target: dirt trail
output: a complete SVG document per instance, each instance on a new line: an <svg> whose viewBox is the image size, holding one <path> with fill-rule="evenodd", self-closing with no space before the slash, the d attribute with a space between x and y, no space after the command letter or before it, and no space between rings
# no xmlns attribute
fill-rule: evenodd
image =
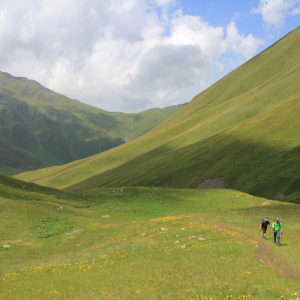
<svg viewBox="0 0 300 300"><path fill-rule="evenodd" d="M246 238L256 242L257 246L257 254L262 261L269 265L281 274L288 277L296 282L300 282L300 273L291 263L284 259L285 258L280 257L278 253L274 254L274 250L275 246L270 245L258 238L255 234L244 231L240 229L237 229L228 225L224 225L216 223L212 223L204 221L199 220L197 216L194 216L193 219L196 222L207 225L215 226L223 229L228 230L239 233ZM275 256L275 260L270 257Z"/></svg>

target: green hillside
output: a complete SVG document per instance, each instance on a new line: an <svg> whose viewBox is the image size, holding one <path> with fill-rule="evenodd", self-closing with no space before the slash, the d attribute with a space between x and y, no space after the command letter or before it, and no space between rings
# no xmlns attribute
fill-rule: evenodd
<svg viewBox="0 0 300 300"><path fill-rule="evenodd" d="M151 109L141 113L134 114L112 113L90 106L56 93L42 86L37 82L24 78L14 77L6 73L0 72L0 173L10 175L30 170L40 169L44 167L63 164L99 153L129 141L145 133L164 121L178 111L184 105L172 106L162 109Z"/></svg>
<svg viewBox="0 0 300 300"><path fill-rule="evenodd" d="M282 39L220 80L196 97L178 113L151 131L137 139L100 154L62 166L17 175L18 178L57 188L66 188L72 192L99 187L138 186L156 186L178 188L193 188L202 187L209 181L217 181L222 186L273 199L278 197L291 201L299 202L300 178L300 135L299 131L300 99L300 28L299 27Z"/></svg>
<svg viewBox="0 0 300 300"><path fill-rule="evenodd" d="M300 292L299 252L300 238L299 205L269 200L265 206L266 200L233 190L181 190L150 187L135 187L96 189L82 193L70 193L25 182L0 175L0 298L5 299L149 299L196 300L254 299L258 300L297 299ZM264 217L274 218L279 216L285 230L279 247L273 245L271 233L267 231L267 240L262 240L258 222Z"/></svg>

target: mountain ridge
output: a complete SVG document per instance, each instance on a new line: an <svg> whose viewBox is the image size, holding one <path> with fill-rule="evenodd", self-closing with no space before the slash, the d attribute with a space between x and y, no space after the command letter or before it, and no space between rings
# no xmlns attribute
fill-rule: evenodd
<svg viewBox="0 0 300 300"><path fill-rule="evenodd" d="M300 176L297 171L300 166L297 156L300 139L297 129L298 123L300 88L300 26L270 47L230 73L197 96L178 112L166 121L137 139L101 154L60 167L48 169L42 172L26 173L19 175L21 179L40 182L42 184L58 188L65 188L70 191L101 187L136 186L161 186L177 188L195 188L209 178L223 178L225 188L231 188L262 197L275 198L282 194L289 199L299 198Z"/></svg>
<svg viewBox="0 0 300 300"><path fill-rule="evenodd" d="M115 113L107 112L54 92L35 81L22 77L16 77L4 72L0 72L0 154L0 172L7 175L11 175L30 170L38 169L49 166L64 164L79 159L93 155L124 143L143 134L167 119L185 105L173 106L162 109L152 109L136 114Z"/></svg>

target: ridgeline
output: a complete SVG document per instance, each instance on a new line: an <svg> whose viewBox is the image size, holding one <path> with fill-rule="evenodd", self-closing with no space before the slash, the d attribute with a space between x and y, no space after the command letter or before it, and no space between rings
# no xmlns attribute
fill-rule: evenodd
<svg viewBox="0 0 300 300"><path fill-rule="evenodd" d="M181 110L166 121L141 137L103 153L65 165L21 174L15 177L28 181L33 181L50 187L63 188L69 191L77 191L103 187L140 186L152 186L174 188L194 188L206 186L231 188L254 195L272 199L277 198L282 200L299 202L300 178L300 134L299 129L300 101L300 29L299 27L279 41L226 76L197 96Z"/></svg>
<svg viewBox="0 0 300 300"><path fill-rule="evenodd" d="M0 174L11 175L22 172L51 166L64 164L102 152L127 142L143 134L164 121L185 105L179 105L172 106L162 109L151 109L137 114L112 113L90 106L56 93L44 87L35 81L24 78L14 77L7 73L0 72Z"/></svg>

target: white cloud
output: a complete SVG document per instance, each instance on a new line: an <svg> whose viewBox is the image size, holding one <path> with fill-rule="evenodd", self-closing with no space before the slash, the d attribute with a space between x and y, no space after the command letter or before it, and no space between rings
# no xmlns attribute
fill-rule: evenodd
<svg viewBox="0 0 300 300"><path fill-rule="evenodd" d="M224 41L224 46L232 50L234 54L239 55L241 62L250 59L260 46L264 43L262 40L254 38L251 33L246 37L245 38L244 34L239 34L238 29L233 21L232 21L227 25L226 29L227 35L225 40Z"/></svg>
<svg viewBox="0 0 300 300"><path fill-rule="evenodd" d="M263 42L250 35L244 36L238 29L233 21L228 24L226 28L212 26L199 17L184 14L179 8L174 14L170 14L169 8L177 2L172 0L114 0L108 5L106 0L72 0L53 0L29 1L16 0L13 6L7 1L3 1L0 10L0 68L16 76L25 76L35 80L55 91L110 111L139 111L153 107L162 107L173 104L187 102L214 81L213 75L216 71L221 72L232 64L231 60L218 61L221 56L229 52L238 58L238 64L252 57ZM162 12L159 17L157 9Z"/></svg>
<svg viewBox="0 0 300 300"><path fill-rule="evenodd" d="M297 7L293 9L292 8L291 14L292 16L296 16L296 15L300 14L300 6L298 7Z"/></svg>
<svg viewBox="0 0 300 300"><path fill-rule="evenodd" d="M296 4L300 2L299 0L260 0L259 6L257 8L253 8L251 12L253 13L262 14L263 18L263 19L269 26L273 25L277 27L282 26L285 20L285 19L289 14L294 15L300 13L300 11L299 7L295 8L291 10Z"/></svg>
<svg viewBox="0 0 300 300"><path fill-rule="evenodd" d="M156 5L161 6L173 4L175 3L175 0L154 0L154 2Z"/></svg>

